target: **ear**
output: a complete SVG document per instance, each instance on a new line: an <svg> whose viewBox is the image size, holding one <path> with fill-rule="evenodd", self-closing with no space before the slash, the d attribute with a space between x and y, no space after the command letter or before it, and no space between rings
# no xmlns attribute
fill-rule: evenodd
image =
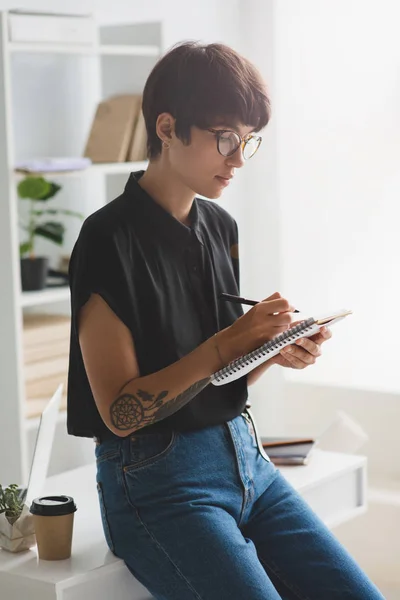
<svg viewBox="0 0 400 600"><path fill-rule="evenodd" d="M157 117L156 126L156 131L157 135L163 143L164 147L168 147L172 141L175 134L175 118L169 113L162 113Z"/></svg>

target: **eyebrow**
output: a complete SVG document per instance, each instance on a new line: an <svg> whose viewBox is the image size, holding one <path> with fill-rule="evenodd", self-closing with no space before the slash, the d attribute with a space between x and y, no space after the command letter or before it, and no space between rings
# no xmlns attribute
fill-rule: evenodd
<svg viewBox="0 0 400 600"><path fill-rule="evenodd" d="M217 122L215 125L215 127L219 127L219 128L228 130L236 132L239 135L241 135L238 129L237 125L229 124L226 122ZM252 129L247 135L249 135L255 133L255 129Z"/></svg>
<svg viewBox="0 0 400 600"><path fill-rule="evenodd" d="M238 130L237 124L230 123L222 120L218 120L214 123L215 125L215 127L217 127L229 129L239 133Z"/></svg>

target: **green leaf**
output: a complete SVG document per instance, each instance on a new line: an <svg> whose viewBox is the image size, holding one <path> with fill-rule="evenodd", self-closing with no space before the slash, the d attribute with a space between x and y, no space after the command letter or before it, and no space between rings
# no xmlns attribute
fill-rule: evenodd
<svg viewBox="0 0 400 600"><path fill-rule="evenodd" d="M30 242L25 242L21 243L19 248L21 257L26 254L30 252L32 249Z"/></svg>
<svg viewBox="0 0 400 600"><path fill-rule="evenodd" d="M46 182L49 184L50 188L47 193L46 193L39 198L37 199L41 201L46 201L55 196L61 188L61 186L53 182Z"/></svg>
<svg viewBox="0 0 400 600"><path fill-rule="evenodd" d="M59 245L62 245L64 236L65 229L64 225L58 222L48 222L39 225L34 229L34 234L40 236L49 240Z"/></svg>
<svg viewBox="0 0 400 600"><path fill-rule="evenodd" d="M84 217L81 213L64 209L47 209L38 211L36 210L32 212L36 216L41 216L45 214L63 214L69 216L75 216L81 219L84 219Z"/></svg>
<svg viewBox="0 0 400 600"><path fill-rule="evenodd" d="M46 209L44 210L36 210L32 211L32 214L36 216L41 216L45 214L52 214L54 215L60 212L58 209Z"/></svg>
<svg viewBox="0 0 400 600"><path fill-rule="evenodd" d="M23 503L19 497L18 485L13 484L6 488L2 488L0 485L0 513L5 513L7 517L13 518L15 519L19 517L21 512L23 508Z"/></svg>
<svg viewBox="0 0 400 600"><path fill-rule="evenodd" d="M19 183L17 187L18 194L21 199L31 199L35 200L40 199L50 193L51 189L51 184L42 177L27 177Z"/></svg>
<svg viewBox="0 0 400 600"><path fill-rule="evenodd" d="M83 214L79 212L73 211L66 209L60 209L60 211L59 212L68 216L74 216L81 219L82 220L84 219L84 215Z"/></svg>

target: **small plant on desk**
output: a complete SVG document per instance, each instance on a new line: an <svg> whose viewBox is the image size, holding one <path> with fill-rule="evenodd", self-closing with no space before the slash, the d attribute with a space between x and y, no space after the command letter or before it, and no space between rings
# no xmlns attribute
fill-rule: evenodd
<svg viewBox="0 0 400 600"><path fill-rule="evenodd" d="M24 504L20 497L19 489L18 485L14 484L9 485L8 487L4 488L0 485L0 514L4 513L6 518L8 519L11 524L17 520L20 517Z"/></svg>
<svg viewBox="0 0 400 600"><path fill-rule="evenodd" d="M5 488L0 485L0 547L11 552L18 552L26 550L35 545L36 541L33 520L33 515L31 515L28 508L24 503L24 496L20 495L20 488L16 484L12 484Z"/></svg>

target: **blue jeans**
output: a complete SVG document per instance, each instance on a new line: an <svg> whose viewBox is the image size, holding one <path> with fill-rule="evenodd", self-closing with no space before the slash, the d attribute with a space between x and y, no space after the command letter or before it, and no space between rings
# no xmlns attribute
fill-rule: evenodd
<svg viewBox="0 0 400 600"><path fill-rule="evenodd" d="M124 560L131 573L159 600L376 600L384 598L337 540L274 466L262 456L257 446L257 438L250 423L242 415L229 422L192 432L148 433L144 430L125 439L109 440L96 446L97 482L105 536L110 550Z"/></svg>

